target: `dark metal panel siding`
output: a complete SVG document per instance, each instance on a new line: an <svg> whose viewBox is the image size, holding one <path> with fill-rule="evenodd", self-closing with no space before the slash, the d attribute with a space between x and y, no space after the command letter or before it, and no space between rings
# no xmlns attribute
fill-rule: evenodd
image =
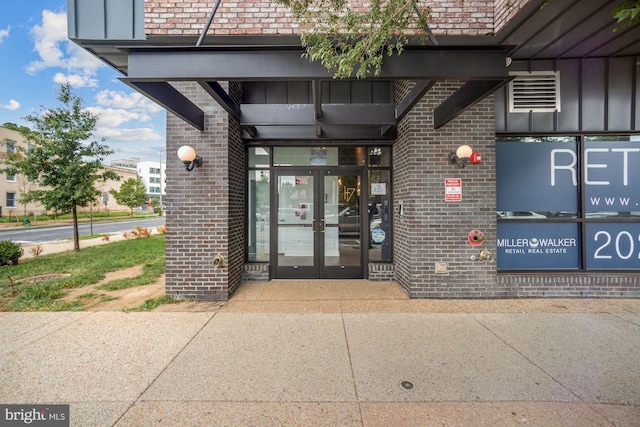
<svg viewBox="0 0 640 427"><path fill-rule="evenodd" d="M608 130L622 130L631 129L632 113L634 58L612 58L609 63L608 90Z"/></svg>
<svg viewBox="0 0 640 427"><path fill-rule="evenodd" d="M560 86L561 110L558 114L557 130L561 132L564 131L568 132L575 131L580 128L580 77L581 73L580 60L570 60L568 61L561 61L558 65L558 70L560 74Z"/></svg>
<svg viewBox="0 0 640 427"><path fill-rule="evenodd" d="M508 130L507 125L508 111L506 107L508 106L507 90L506 86L504 86L495 92L495 110L496 132L505 132Z"/></svg>
<svg viewBox="0 0 640 427"><path fill-rule="evenodd" d="M496 114L496 132L519 133L538 133L557 132L566 133L589 132L613 132L618 133L637 132L640 128L640 70L637 57L573 59L553 61L519 61L511 66L510 71L535 70L550 70L557 69L560 73L560 86L561 110L557 113L508 113L508 101L507 89L496 92L495 102Z"/></svg>
<svg viewBox="0 0 640 427"><path fill-rule="evenodd" d="M550 112L546 112L542 113L531 113L531 125L532 131L538 133L547 132L551 132L555 131L556 127L555 121L556 113Z"/></svg>
<svg viewBox="0 0 640 427"><path fill-rule="evenodd" d="M288 100L288 87L287 82L273 81L266 83L267 90L266 93L266 104L287 104Z"/></svg>
<svg viewBox="0 0 640 427"><path fill-rule="evenodd" d="M144 39L144 0L67 0L68 26L68 34L70 38L90 40L121 40Z"/></svg>
<svg viewBox="0 0 640 427"><path fill-rule="evenodd" d="M109 0L104 2L104 7L106 15L106 39L131 39L134 32L134 16L135 14L130 0Z"/></svg>
<svg viewBox="0 0 640 427"><path fill-rule="evenodd" d="M243 103L252 104L266 104L266 82L257 82L251 81L249 82L244 82L242 85L242 91Z"/></svg>
<svg viewBox="0 0 640 427"><path fill-rule="evenodd" d="M350 101L353 103L371 103L372 95L371 91L372 91L371 83L367 81L356 81L351 83L351 97Z"/></svg>
<svg viewBox="0 0 640 427"><path fill-rule="evenodd" d="M372 95L371 102L374 103L393 103L393 86L392 82L388 81L372 81L371 84Z"/></svg>
<svg viewBox="0 0 640 427"><path fill-rule="evenodd" d="M583 80L582 103L582 126L584 131L600 131L606 129L605 123L606 111L606 72L605 61L598 59L585 59L583 63Z"/></svg>
<svg viewBox="0 0 640 427"><path fill-rule="evenodd" d="M530 119L531 113L509 113L509 122L508 120L509 128L508 132L519 132L526 133L531 132L530 123Z"/></svg>
<svg viewBox="0 0 640 427"><path fill-rule="evenodd" d="M391 81L323 81L321 85L321 95L323 103L376 103L381 104L392 103L393 95L392 90L393 86ZM250 104L310 104L314 101L310 81L280 82L248 81L243 83L243 103Z"/></svg>
<svg viewBox="0 0 640 427"><path fill-rule="evenodd" d="M298 81L294 82L288 82L288 104L308 104L312 98L310 94L310 86L309 82L303 81Z"/></svg>
<svg viewBox="0 0 640 427"><path fill-rule="evenodd" d="M75 13L76 19L77 37L83 39L106 39L106 32L105 11L104 0L81 0L76 2L75 6L76 8Z"/></svg>
<svg viewBox="0 0 640 427"><path fill-rule="evenodd" d="M636 63L634 67L634 75L635 95L633 104L635 111L633 127L636 130L640 130L640 67L638 64L640 61L640 57L635 57Z"/></svg>
<svg viewBox="0 0 640 427"><path fill-rule="evenodd" d="M327 103L350 103L350 87L349 82L335 81L330 83L330 97ZM326 102L328 100L322 100Z"/></svg>

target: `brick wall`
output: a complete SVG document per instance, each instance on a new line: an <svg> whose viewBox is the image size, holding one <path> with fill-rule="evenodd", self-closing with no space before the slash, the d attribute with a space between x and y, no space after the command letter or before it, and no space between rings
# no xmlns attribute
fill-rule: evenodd
<svg viewBox="0 0 640 427"><path fill-rule="evenodd" d="M523 7L527 5L531 0L495 0L494 4L495 12L494 24L495 26L495 33L497 33L517 15Z"/></svg>
<svg viewBox="0 0 640 427"><path fill-rule="evenodd" d="M517 297L544 297L587 298L591 297L608 298L640 298L640 275L631 273L581 273L549 274L524 273L522 274L500 274L498 278L500 286L505 286L510 296Z"/></svg>
<svg viewBox="0 0 640 427"><path fill-rule="evenodd" d="M288 35L297 34L298 25L291 17L288 9L269 1L230 1L226 0L221 2L209 30L208 35ZM433 22L429 26L436 35L483 35L494 32L494 11L500 11L501 20L510 19L512 15L503 11L518 10L520 3L525 3L529 0L516 1L512 8L507 7L508 0L491 1L487 0L434 0L423 3L431 6ZM169 0L165 1L145 0L145 33L149 35L199 35L206 24L214 3L210 1L191 1ZM351 6L356 7L363 2L353 1ZM502 3L499 9L497 3Z"/></svg>
<svg viewBox="0 0 640 427"><path fill-rule="evenodd" d="M497 284L495 263L469 260L472 255L478 256L483 247L495 252L496 224L495 166L493 97L489 97L439 130L433 130L433 109L460 86L455 82L444 82L436 85L429 91L400 124L398 140L394 143L394 252L395 278L413 297L428 298L497 297L505 294L505 289ZM462 169L448 163L448 154L462 144L468 144L483 155L483 163ZM445 202L445 178L460 178L462 182L462 202ZM474 229L482 230L486 239L482 248L471 246L467 240L467 233ZM404 82L396 82L396 94L401 97L412 86ZM435 263L447 263L447 273L435 273ZM398 205L403 201L403 218L398 217Z"/></svg>
<svg viewBox="0 0 640 427"><path fill-rule="evenodd" d="M245 211L247 187L246 180L246 172L245 147L241 137L241 130L239 121L229 117L228 147L228 173L229 203L228 222L229 226L228 245L228 276L229 296L235 291L242 281L246 239L245 230L246 215ZM230 82L227 87L230 97L239 105L242 99L242 85L238 82ZM225 82L220 82L223 87Z"/></svg>
<svg viewBox="0 0 640 427"><path fill-rule="evenodd" d="M228 114L196 83L175 83L177 88L205 111L205 131L201 132L172 114L167 112L167 209L166 292L170 297L210 300L224 300L228 298L230 288L238 287L242 264L238 262L238 246L242 247L242 237L230 244L232 237L237 239L243 218L242 213L230 221L231 210L236 214L242 211L243 205L238 204L238 188L241 184L230 186L230 176L236 180L238 176L237 168L244 151L234 147L234 151L240 151L230 155L229 144L229 134L235 134L237 125L229 124ZM203 159L203 165L188 173L175 154L181 145L191 145ZM221 268L214 268L212 260L218 253L224 257L225 265Z"/></svg>

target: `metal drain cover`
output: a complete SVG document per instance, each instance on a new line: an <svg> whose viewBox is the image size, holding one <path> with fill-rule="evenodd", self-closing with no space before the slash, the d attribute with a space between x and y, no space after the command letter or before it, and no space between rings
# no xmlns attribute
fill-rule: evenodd
<svg viewBox="0 0 640 427"><path fill-rule="evenodd" d="M411 381L410 381L405 380L400 382L400 387L404 390L409 391L414 390L415 386Z"/></svg>

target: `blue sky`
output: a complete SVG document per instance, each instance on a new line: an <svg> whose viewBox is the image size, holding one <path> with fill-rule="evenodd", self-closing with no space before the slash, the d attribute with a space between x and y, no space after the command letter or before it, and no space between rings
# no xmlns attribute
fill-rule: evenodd
<svg viewBox="0 0 640 427"><path fill-rule="evenodd" d="M165 156L165 113L163 109L116 79L123 76L86 52L67 39L66 0L0 0L0 125L9 122L25 126L30 124L23 119L26 115L39 113L42 107L56 107L60 104L56 99L61 83L70 82L74 93L83 99L84 106L99 117L93 140L105 139L104 143L116 152L107 158L105 163L115 159L137 157L142 160L159 161L162 152L163 163Z"/></svg>

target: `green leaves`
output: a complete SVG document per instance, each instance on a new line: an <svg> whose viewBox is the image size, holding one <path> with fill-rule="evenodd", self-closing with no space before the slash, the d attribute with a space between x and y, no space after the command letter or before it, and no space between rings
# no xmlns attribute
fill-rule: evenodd
<svg viewBox="0 0 640 427"><path fill-rule="evenodd" d="M618 24L622 24L614 30L624 29L637 24L640 22L640 0L627 0L622 3L616 7L613 11L614 16L617 20Z"/></svg>
<svg viewBox="0 0 640 427"><path fill-rule="evenodd" d="M59 107L47 109L43 107L39 114L26 115L25 120L31 124L31 128L23 127L17 128L29 146L28 150L18 146L16 155L6 158L7 167L32 180L36 180L38 185L23 193L20 199L21 203L39 202L48 210L54 210L58 212L75 212L77 207L84 207L94 202L101 192L96 189L95 182L116 177L113 173L104 171L102 165L103 157L113 152L108 147L95 142L88 141L93 134L97 120L97 116L82 108L82 99L73 94L70 84L62 84L57 98L60 103Z"/></svg>
<svg viewBox="0 0 640 427"><path fill-rule="evenodd" d="M113 195L118 204L129 207L133 212L133 209L144 204L147 198L145 186L139 178L137 179L131 178L124 181L121 186L119 191L111 190L108 192Z"/></svg>
<svg viewBox="0 0 640 427"><path fill-rule="evenodd" d="M334 78L365 78L371 75L376 76L380 75L384 55L400 54L408 41L408 34L416 34L426 40L427 21L431 18L429 8L418 10L416 0L373 0L369 6L356 9L351 8L345 0L276 0L280 4L290 7L294 16L301 26L300 33L302 45L306 50L304 57L311 61L320 61L324 67L334 73Z"/></svg>

